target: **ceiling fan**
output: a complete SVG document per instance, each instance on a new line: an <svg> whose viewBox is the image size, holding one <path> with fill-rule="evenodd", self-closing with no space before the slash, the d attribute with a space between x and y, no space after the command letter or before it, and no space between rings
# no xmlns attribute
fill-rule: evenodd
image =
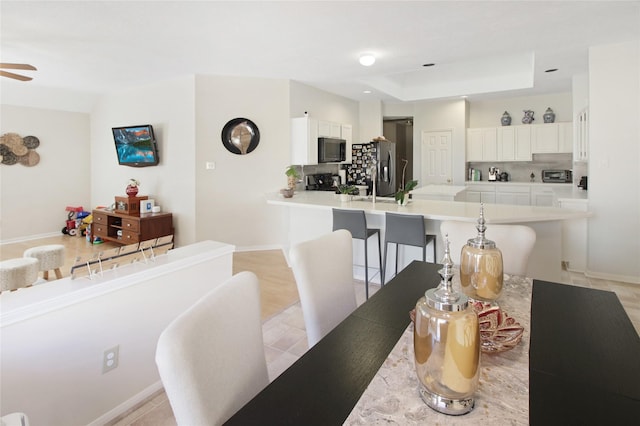
<svg viewBox="0 0 640 426"><path fill-rule="evenodd" d="M33 66L28 64L0 63L0 76L6 77L22 81L28 81L32 80L32 77L28 77L23 75L17 74L11 72L5 71L3 69L26 70L30 70L34 71L38 70Z"/></svg>

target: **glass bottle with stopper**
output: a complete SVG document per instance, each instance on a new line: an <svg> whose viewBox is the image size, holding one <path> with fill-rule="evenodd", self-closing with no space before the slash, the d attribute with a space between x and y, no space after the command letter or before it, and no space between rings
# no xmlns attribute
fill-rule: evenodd
<svg viewBox="0 0 640 426"><path fill-rule="evenodd" d="M462 291L471 299L493 303L499 298L503 288L503 260L501 251L496 246L495 242L484 237L486 229L483 204L481 204L480 213L476 228L478 232L476 237L468 240L461 250L460 261L460 279Z"/></svg>
<svg viewBox="0 0 640 426"><path fill-rule="evenodd" d="M453 266L450 254L448 237L445 237L445 252L442 269L438 271L441 277L441 282L437 288L427 290L424 296L417 301L414 329L414 344L415 366L420 385L419 391L422 399L430 407L438 412L450 415L461 415L472 411L475 402L474 395L478 387L480 366L480 339L478 318L467 297L452 288Z"/></svg>

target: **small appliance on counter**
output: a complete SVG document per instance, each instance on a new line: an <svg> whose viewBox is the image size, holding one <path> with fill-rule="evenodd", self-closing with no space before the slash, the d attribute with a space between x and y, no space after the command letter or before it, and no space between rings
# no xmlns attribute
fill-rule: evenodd
<svg viewBox="0 0 640 426"><path fill-rule="evenodd" d="M491 166L493 167L489 167L489 172L488 181L495 181L499 180L498 177L500 174L500 170L495 167Z"/></svg>
<svg viewBox="0 0 640 426"><path fill-rule="evenodd" d="M587 190L588 182L588 177L586 176L582 176L578 185L576 185L580 188L581 188L586 191Z"/></svg>
<svg viewBox="0 0 640 426"><path fill-rule="evenodd" d="M498 177L498 181L505 182L506 182L509 180L509 176L507 172L501 172Z"/></svg>
<svg viewBox="0 0 640 426"><path fill-rule="evenodd" d="M572 170L542 170L542 182L547 183L572 183L573 179L572 178Z"/></svg>
<svg viewBox="0 0 640 426"><path fill-rule="evenodd" d="M310 174L306 176L306 190L327 191L334 191L337 189L335 185L334 176L332 173L321 173L317 174Z"/></svg>

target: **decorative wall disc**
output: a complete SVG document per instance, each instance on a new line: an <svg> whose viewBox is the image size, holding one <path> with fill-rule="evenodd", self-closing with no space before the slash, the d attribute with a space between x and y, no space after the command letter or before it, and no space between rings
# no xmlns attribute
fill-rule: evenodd
<svg viewBox="0 0 640 426"><path fill-rule="evenodd" d="M40 160L40 155L34 150L41 144L38 138L34 136L27 136L23 139L18 133L6 133L0 137L0 164L11 165L19 163L26 166L31 167L37 165Z"/></svg>
<svg viewBox="0 0 640 426"><path fill-rule="evenodd" d="M37 137L33 136L26 136L23 138L23 142L26 147L30 149L34 149L38 147L40 143L39 139Z"/></svg>
<svg viewBox="0 0 640 426"><path fill-rule="evenodd" d="M235 118L226 123L222 131L222 142L226 149L234 154L243 155L250 153L257 147L260 139L260 134L258 128L251 120L244 118Z"/></svg>

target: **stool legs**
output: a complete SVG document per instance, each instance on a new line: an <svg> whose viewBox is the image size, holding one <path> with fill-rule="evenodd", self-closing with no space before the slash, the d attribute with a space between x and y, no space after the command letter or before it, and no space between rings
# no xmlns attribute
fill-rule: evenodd
<svg viewBox="0 0 640 426"><path fill-rule="evenodd" d="M369 288L368 267L368 252L367 247L368 239L365 239L364 242L365 265L365 286L366 298L368 301L369 295Z"/></svg>
<svg viewBox="0 0 640 426"><path fill-rule="evenodd" d="M62 274L60 268L55 268L54 271L55 275L57 279L61 279L62 278ZM47 270L43 272L43 277L45 280L49 280L49 271Z"/></svg>

